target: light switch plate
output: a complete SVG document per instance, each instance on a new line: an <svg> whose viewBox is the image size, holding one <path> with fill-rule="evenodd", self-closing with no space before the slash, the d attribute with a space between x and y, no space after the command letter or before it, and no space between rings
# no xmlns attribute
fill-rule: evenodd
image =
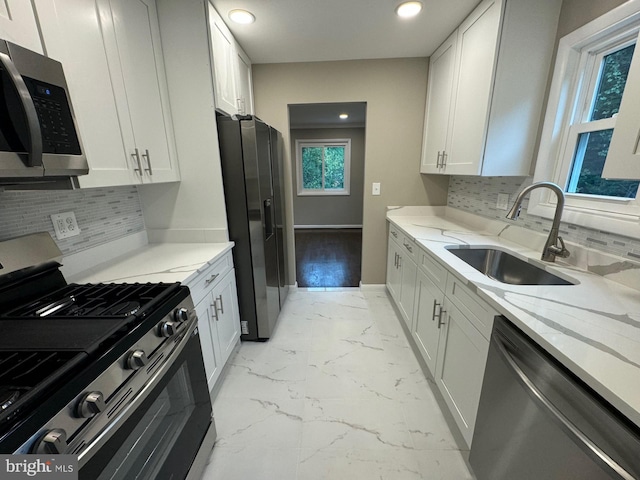
<svg viewBox="0 0 640 480"><path fill-rule="evenodd" d="M65 213L53 214L51 217L56 235L57 239L62 239L79 235L80 231L74 212L63 212Z"/></svg>
<svg viewBox="0 0 640 480"><path fill-rule="evenodd" d="M374 182L372 185L372 195L377 196L379 196L381 193L381 184L378 182Z"/></svg>
<svg viewBox="0 0 640 480"><path fill-rule="evenodd" d="M509 206L508 207L509 201L509 194L499 193L497 197L496 208L502 210L508 210Z"/></svg>

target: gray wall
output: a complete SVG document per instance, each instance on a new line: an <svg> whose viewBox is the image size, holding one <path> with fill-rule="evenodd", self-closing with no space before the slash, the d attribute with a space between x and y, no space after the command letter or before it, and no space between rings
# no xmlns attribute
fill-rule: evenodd
<svg viewBox="0 0 640 480"><path fill-rule="evenodd" d="M364 146L365 142L365 128L338 128L330 129L294 129L290 131L291 138L292 180L294 219L294 226L301 226L308 225L319 226L335 225L346 226L362 225L363 213L364 164L365 156ZM297 196L297 167L295 142L299 139L342 139L351 138L350 192L349 196Z"/></svg>
<svg viewBox="0 0 640 480"><path fill-rule="evenodd" d="M504 219L505 211L495 209L497 193L508 193L512 201L523 186L531 182L531 177L478 177L452 176L449 185L448 202L449 206L492 218ZM565 238L582 245L613 254L627 257L636 260L640 258L640 240L613 234L609 232L581 227L563 222L561 233ZM625 0L564 0L560 16L556 44L562 37L623 3ZM541 232L548 232L551 222L547 219L527 214L525 207L521 216L520 226ZM549 85L553 74L553 67L550 72ZM555 57L551 64L555 65Z"/></svg>
<svg viewBox="0 0 640 480"><path fill-rule="evenodd" d="M393 59L253 65L253 75L256 115L282 132L285 142L289 142L288 104L339 102L367 102L363 218L362 284L381 284L385 283L387 237L385 216L387 205L445 205L449 178L444 176L420 175L419 171L428 67L428 58ZM287 184L286 195L288 224L293 226L293 198L291 184ZM290 152L285 152L285 175L291 178L292 173ZM371 182L381 182L381 196L371 196ZM291 278L295 278L293 248L290 255ZM294 245L293 230L289 228L289 245Z"/></svg>

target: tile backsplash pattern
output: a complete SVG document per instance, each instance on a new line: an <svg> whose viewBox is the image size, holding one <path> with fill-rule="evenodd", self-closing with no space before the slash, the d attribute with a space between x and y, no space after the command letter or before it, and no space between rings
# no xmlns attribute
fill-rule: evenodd
<svg viewBox="0 0 640 480"><path fill-rule="evenodd" d="M142 210L136 186L119 187L84 189L69 191L0 192L0 241L34 232L48 231L65 256L145 230ZM60 240L56 239L50 214L74 211L81 232L80 235Z"/></svg>
<svg viewBox="0 0 640 480"><path fill-rule="evenodd" d="M456 208L479 215L508 222L505 218L507 212L496 208L497 194L502 193L509 194L509 208L513 203L516 196L523 187L531 183L531 177L493 177L451 176L448 193L448 206ZM560 235L565 239L587 247L640 262L640 239L623 236L603 231L591 229L562 222L560 228ZM525 199L518 222L520 226L539 232L548 233L552 223L549 219L527 214L528 199Z"/></svg>

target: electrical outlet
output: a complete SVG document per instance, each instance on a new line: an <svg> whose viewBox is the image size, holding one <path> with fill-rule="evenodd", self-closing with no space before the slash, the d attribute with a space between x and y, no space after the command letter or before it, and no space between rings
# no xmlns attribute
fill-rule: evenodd
<svg viewBox="0 0 640 480"><path fill-rule="evenodd" d="M377 196L379 196L381 193L381 184L377 182L374 182L372 185L372 195Z"/></svg>
<svg viewBox="0 0 640 480"><path fill-rule="evenodd" d="M57 214L51 215L52 220L57 239L62 239L78 235L80 234L80 230L74 212L66 212Z"/></svg>
<svg viewBox="0 0 640 480"><path fill-rule="evenodd" d="M508 210L509 198L509 194L499 193L497 197L496 206L497 209L504 210Z"/></svg>

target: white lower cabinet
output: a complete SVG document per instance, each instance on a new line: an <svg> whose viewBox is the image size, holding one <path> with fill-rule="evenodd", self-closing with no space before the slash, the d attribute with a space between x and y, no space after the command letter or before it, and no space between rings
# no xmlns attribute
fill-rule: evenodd
<svg viewBox="0 0 640 480"><path fill-rule="evenodd" d="M387 286L410 333L410 338L423 358L466 443L470 448L478 408L493 319L497 313L482 300L462 281L438 262L426 251L413 245L413 252L402 252L409 243L401 230L391 224L390 229L388 256ZM410 310L406 307L410 298L413 302ZM398 255L401 259L398 268ZM398 238L402 246L394 239Z"/></svg>
<svg viewBox="0 0 640 480"><path fill-rule="evenodd" d="M209 391L213 390L224 366L231 355L240 338L240 324L235 277L235 272L232 267L230 251L225 257L206 270L189 285L194 299L204 363L208 381Z"/></svg>
<svg viewBox="0 0 640 480"><path fill-rule="evenodd" d="M403 235L399 235L396 229L392 227L389 234L388 245L387 277L386 282L387 287L398 306L401 312L404 321L408 329L411 331L412 325L416 280L417 266L414 259L416 248L412 240Z"/></svg>
<svg viewBox="0 0 640 480"><path fill-rule="evenodd" d="M477 411L479 404L482 383L489 345L489 341L483 337L471 322L453 304L449 298L445 296L442 315L442 327L440 331L439 347L437 356L435 377L436 383L468 446L471 446Z"/></svg>

